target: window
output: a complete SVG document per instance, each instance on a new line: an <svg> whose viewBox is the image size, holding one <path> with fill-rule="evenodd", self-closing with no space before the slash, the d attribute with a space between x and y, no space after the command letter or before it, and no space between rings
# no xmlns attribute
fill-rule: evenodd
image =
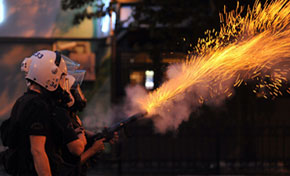
<svg viewBox="0 0 290 176"><path fill-rule="evenodd" d="M141 86L144 82L144 71L133 71L132 73L131 71L130 78L130 84L132 85L141 84Z"/></svg>
<svg viewBox="0 0 290 176"><path fill-rule="evenodd" d="M122 6L120 9L120 21L123 22L123 26L121 27L127 28L131 22L132 23L134 21L133 17L130 15L132 15L132 11L133 11L132 7L128 6Z"/></svg>
<svg viewBox="0 0 290 176"><path fill-rule="evenodd" d="M146 70L145 73L145 88L149 90L154 88L154 71L150 70Z"/></svg>

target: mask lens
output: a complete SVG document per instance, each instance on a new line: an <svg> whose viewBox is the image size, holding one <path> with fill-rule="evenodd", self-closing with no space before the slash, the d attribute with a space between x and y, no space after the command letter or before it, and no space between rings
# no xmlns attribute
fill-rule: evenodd
<svg viewBox="0 0 290 176"><path fill-rule="evenodd" d="M63 90L68 92L69 90L69 80L66 75L62 75L59 83L60 86Z"/></svg>

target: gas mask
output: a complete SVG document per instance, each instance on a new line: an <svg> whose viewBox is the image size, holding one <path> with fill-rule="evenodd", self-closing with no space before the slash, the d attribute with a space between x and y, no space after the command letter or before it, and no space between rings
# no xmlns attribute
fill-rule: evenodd
<svg viewBox="0 0 290 176"><path fill-rule="evenodd" d="M69 104L72 100L71 96L70 95L67 91L63 90L60 86L53 92L51 92L51 93L53 97L53 99L55 99L57 103L57 105L61 106L62 107L68 107L68 102Z"/></svg>
<svg viewBox="0 0 290 176"><path fill-rule="evenodd" d="M77 83L76 87L71 89L71 92L73 96L75 101L74 102L73 106L69 108L71 109L70 110L74 112L81 111L85 108L87 101L87 100L83 94L83 93L80 88L80 85L78 84Z"/></svg>
<svg viewBox="0 0 290 176"><path fill-rule="evenodd" d="M54 95L57 100L58 104L63 107L69 107L73 106L74 102L74 98L70 91L71 86L74 84L75 80L75 78L73 76L69 75L63 75L60 80L59 82L59 86Z"/></svg>

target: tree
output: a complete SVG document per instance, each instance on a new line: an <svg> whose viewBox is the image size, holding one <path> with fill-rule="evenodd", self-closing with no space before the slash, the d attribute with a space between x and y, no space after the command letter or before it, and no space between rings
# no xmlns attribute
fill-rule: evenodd
<svg viewBox="0 0 290 176"><path fill-rule="evenodd" d="M73 24L78 25L76 24L80 24L85 18L91 19L92 18L99 18L105 16L105 15L110 13L115 8L112 6L118 2L116 0L112 0L108 8L105 8L105 5L102 0L80 0L82 1L76 0L61 0L61 6L63 10L69 10L78 9L81 11L77 13L76 13L74 17ZM89 7L87 6L96 7L96 10L94 11L90 11L85 7Z"/></svg>
<svg viewBox="0 0 290 176"><path fill-rule="evenodd" d="M192 48L196 42L198 37L202 37L204 32L208 29L219 28L219 12L222 12L225 4L228 10L235 9L237 3L236 1L216 0L144 0L134 4L131 5L135 7L134 9L133 16L135 21L131 25L129 30L135 30L143 26L146 26L150 33L150 37L155 41L159 41L161 48L174 51L178 50L186 52ZM109 7L106 9L102 0L62 0L61 2L63 10L74 9L80 9L80 12L75 15L73 23L78 24L86 18L97 18L102 17L117 9L114 6L121 1L119 0L111 0ZM253 4L254 0L246 0L239 3L243 5ZM97 10L93 11L87 10L86 6L93 6ZM116 28L116 30L120 30L120 23ZM133 0L127 0L128 3Z"/></svg>

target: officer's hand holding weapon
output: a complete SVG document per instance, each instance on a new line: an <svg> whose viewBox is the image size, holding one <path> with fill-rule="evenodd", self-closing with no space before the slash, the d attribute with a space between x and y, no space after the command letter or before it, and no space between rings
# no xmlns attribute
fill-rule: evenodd
<svg viewBox="0 0 290 176"><path fill-rule="evenodd" d="M115 124L110 127L106 128L103 129L103 131L92 136L88 139L88 146L91 146L94 142L99 140L101 139L105 139L104 142L109 142L112 144L116 143L119 139L118 132L119 131L124 128L128 126L130 124L134 122L138 119L143 117L148 113L139 113L137 114L136 114Z"/></svg>

